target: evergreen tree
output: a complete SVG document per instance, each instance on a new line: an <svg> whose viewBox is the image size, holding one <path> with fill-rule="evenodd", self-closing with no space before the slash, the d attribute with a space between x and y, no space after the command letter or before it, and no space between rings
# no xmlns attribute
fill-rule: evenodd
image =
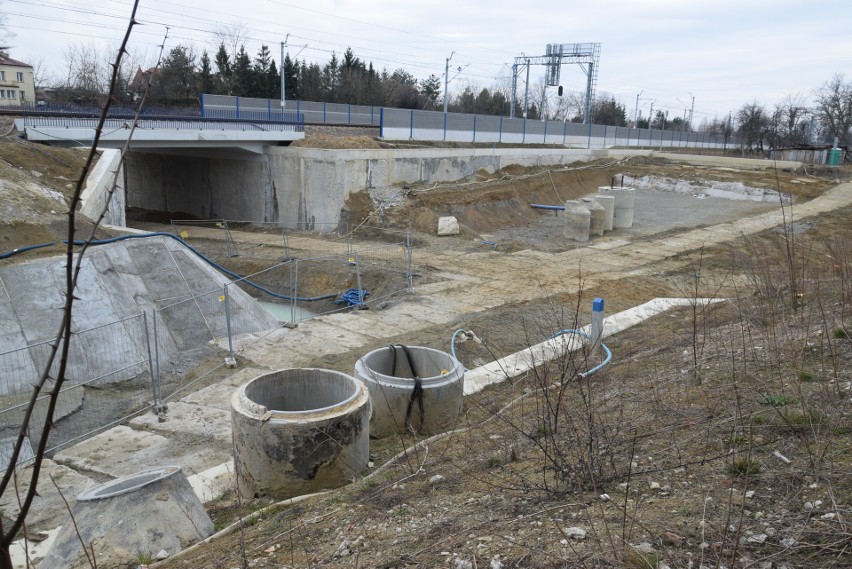
<svg viewBox="0 0 852 569"><path fill-rule="evenodd" d="M216 76L216 82L217 84L216 93L230 95L232 90L232 68L230 58L223 42L220 44L215 57L215 63L217 71Z"/></svg>
<svg viewBox="0 0 852 569"><path fill-rule="evenodd" d="M234 59L233 70L233 83L232 94L238 96L250 96L253 88L253 74L250 60L244 46L241 46L237 55Z"/></svg>
<svg viewBox="0 0 852 569"><path fill-rule="evenodd" d="M206 50L202 52L198 74L199 87L202 93L213 93L215 88L215 84L209 56Z"/></svg>
<svg viewBox="0 0 852 569"><path fill-rule="evenodd" d="M253 74L252 86L249 95L255 97L266 98L270 98L275 84L270 84L269 70L272 59L267 45L262 45L255 58L252 76Z"/></svg>
<svg viewBox="0 0 852 569"><path fill-rule="evenodd" d="M301 98L300 84L301 72L304 67L304 62L300 63L296 61L291 60L289 54L286 54L284 61L286 100L296 100Z"/></svg>
<svg viewBox="0 0 852 569"><path fill-rule="evenodd" d="M275 60L271 60L267 74L267 83L270 87L270 91L269 97L275 99L281 99L280 76Z"/></svg>

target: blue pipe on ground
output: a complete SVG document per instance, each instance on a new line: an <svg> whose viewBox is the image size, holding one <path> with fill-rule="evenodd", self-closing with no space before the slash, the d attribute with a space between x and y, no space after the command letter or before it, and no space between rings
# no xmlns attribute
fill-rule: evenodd
<svg viewBox="0 0 852 569"><path fill-rule="evenodd" d="M565 211L565 206L555 205L534 204L530 204L530 207L538 209L550 210L561 211Z"/></svg>

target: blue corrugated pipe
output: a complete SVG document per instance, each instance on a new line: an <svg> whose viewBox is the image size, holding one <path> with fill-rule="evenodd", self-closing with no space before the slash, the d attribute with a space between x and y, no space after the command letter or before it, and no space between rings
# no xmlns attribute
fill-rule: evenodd
<svg viewBox="0 0 852 569"><path fill-rule="evenodd" d="M125 240L160 236L169 237L179 242L207 263L235 280L234 282L242 282L273 297L285 300L295 300L292 296L282 295L271 291L262 286L248 280L244 277L223 267L204 255L181 238L168 232L153 232L149 233L125 235L108 239L90 241L89 245L99 245L112 243ZM20 248L0 254L0 259L5 259L20 253L51 246L56 245L56 242L52 242ZM311 302L338 297L338 292L314 297L296 297L295 301ZM83 246L87 241L75 240L72 245ZM61 242L67 245L67 239Z"/></svg>
<svg viewBox="0 0 852 569"><path fill-rule="evenodd" d="M606 353L606 359L600 364L594 367L587 372L578 374L580 378L585 378L595 373L608 364L609 364L612 358L612 352L603 342L599 343ZM554 334L549 338L553 339L563 335L570 334L578 335L591 340L591 336L585 332L579 330L569 329L563 329Z"/></svg>

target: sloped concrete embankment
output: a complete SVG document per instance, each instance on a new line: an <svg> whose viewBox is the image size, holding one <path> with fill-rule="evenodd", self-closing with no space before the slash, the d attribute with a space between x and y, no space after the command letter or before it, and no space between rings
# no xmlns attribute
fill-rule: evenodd
<svg viewBox="0 0 852 569"><path fill-rule="evenodd" d="M140 313L159 310L158 343L162 363L185 350L206 346L207 341L227 335L223 303L219 299L223 286L230 280L177 241L161 236L147 238L127 240L91 247L83 259L77 287L72 328L75 334L72 338L68 377L78 381L103 377L103 383L123 381L137 376L145 367L142 363L124 367L123 362L148 362L148 346ZM54 337L60 327L65 291L65 258L58 257L11 264L8 260L0 264L0 343L5 353L17 349L13 366L3 368L0 397L28 391L44 366L45 350L32 347ZM231 317L234 330L259 331L277 326L277 322L248 295L236 287L229 287Z"/></svg>

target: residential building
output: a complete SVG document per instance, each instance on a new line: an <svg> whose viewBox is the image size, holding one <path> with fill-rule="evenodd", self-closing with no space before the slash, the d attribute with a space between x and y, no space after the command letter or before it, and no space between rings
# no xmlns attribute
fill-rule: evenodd
<svg viewBox="0 0 852 569"><path fill-rule="evenodd" d="M32 66L9 57L4 53L0 53L0 106L19 106L23 104L35 104L36 101Z"/></svg>

